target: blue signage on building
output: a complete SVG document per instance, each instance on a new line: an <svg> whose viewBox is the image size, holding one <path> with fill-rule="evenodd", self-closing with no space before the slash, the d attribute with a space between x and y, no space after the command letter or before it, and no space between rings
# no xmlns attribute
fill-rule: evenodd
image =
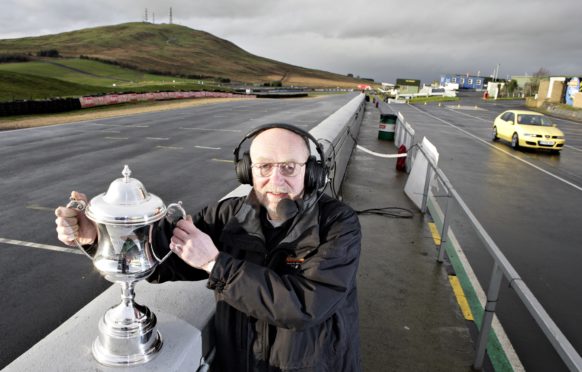
<svg viewBox="0 0 582 372"><path fill-rule="evenodd" d="M565 101L567 105L573 106L573 102L574 96L576 93L580 92L580 79L577 77L573 77L567 82L567 86L565 96Z"/></svg>

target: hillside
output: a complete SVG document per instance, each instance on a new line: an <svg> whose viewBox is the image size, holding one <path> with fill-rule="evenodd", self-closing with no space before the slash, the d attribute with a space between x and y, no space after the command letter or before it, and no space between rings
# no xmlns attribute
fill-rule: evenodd
<svg viewBox="0 0 582 372"><path fill-rule="evenodd" d="M98 87L72 83L52 78L35 76L13 72L0 71L0 102L24 99L44 99L54 97L73 97L103 93L112 92L112 88Z"/></svg>
<svg viewBox="0 0 582 372"><path fill-rule="evenodd" d="M342 75L290 65L250 54L229 41L214 36L208 33L173 24L126 23L118 25L92 28L52 35L14 39L0 40L0 55L30 54L35 55L42 50L56 49L62 57L70 58L82 56L112 62L141 71L177 76L227 78L233 81L256 83L280 81L285 85L340 87L355 88L361 81Z"/></svg>

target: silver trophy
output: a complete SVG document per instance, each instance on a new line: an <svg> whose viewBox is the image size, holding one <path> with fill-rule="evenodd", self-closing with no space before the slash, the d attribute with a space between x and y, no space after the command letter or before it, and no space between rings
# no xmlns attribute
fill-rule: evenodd
<svg viewBox="0 0 582 372"><path fill-rule="evenodd" d="M162 226L171 226L186 214L180 203L171 204L166 208L162 200L154 194L148 193L141 182L130 177L131 172L127 164L122 171L123 177L113 181L106 192L95 197L85 206L82 201L72 200L67 207L85 210L86 216L97 224L98 232L97 248L94 252L87 251L77 243L84 253L91 258L96 269L108 280L121 284L121 303L109 309L101 318L98 325L99 334L92 346L93 355L99 363L109 366L130 366L146 362L152 359L162 347L162 337L157 328L157 318L147 307L134 302L134 287L137 282L149 276L158 264L164 261L172 252L170 251L162 258L157 257L152 247L156 234L163 234ZM170 224L161 224L164 218Z"/></svg>

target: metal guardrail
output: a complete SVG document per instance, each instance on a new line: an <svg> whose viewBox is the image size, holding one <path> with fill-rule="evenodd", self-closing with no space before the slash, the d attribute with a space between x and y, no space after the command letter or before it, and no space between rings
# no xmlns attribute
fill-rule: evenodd
<svg viewBox="0 0 582 372"><path fill-rule="evenodd" d="M449 227L449 222L453 214L448 201L443 212L434 209L436 204L429 203L430 199L438 197L432 193L432 185L436 180L439 184L439 199L445 198L456 201L487 250L494 262L486 294L486 303L477 342L475 359L473 367L478 370L482 369L488 340L491 329L503 276L507 279L522 303L541 329L546 337L570 371L582 371L582 358L567 339L524 282L520 276L460 196L444 173L437 166L431 156L427 154L421 145L415 144L414 139L414 130L404 119L399 112L396 127L395 142L397 146L404 144L409 151L407 169L409 173L416 156L420 153L425 157L428 163L421 209L424 214L428 210L432 215L442 213L441 241L438 247L438 262L443 262L444 254L443 247L452 231Z"/></svg>

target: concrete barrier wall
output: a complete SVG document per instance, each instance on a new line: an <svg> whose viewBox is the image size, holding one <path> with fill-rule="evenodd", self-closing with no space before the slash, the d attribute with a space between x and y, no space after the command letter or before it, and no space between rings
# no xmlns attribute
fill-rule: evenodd
<svg viewBox="0 0 582 372"><path fill-rule="evenodd" d="M364 115L365 105L365 94L360 94L353 99L347 104L335 112L310 131L311 134L322 143L327 162L331 169L330 176L330 187L326 191L328 194L334 192L339 194L341 190L341 186L349 160L354 149Z"/></svg>
<svg viewBox="0 0 582 372"><path fill-rule="evenodd" d="M213 349L212 332L212 319L215 307L213 292L205 288L206 282L172 282L160 284L153 284L142 281L136 287L136 303L148 306L157 317L159 330L164 341L164 345L156 357L147 363L123 370L148 371L195 371L201 364L202 357L209 355ZM108 308L120 303L120 287L116 283L46 337L6 367L2 372L12 372L46 370L73 371L119 371L119 369L102 366L95 361L91 352L92 344L98 333L98 321ZM360 94L310 131L313 136L323 143L326 159L334 163L330 176L336 192L340 190L347 165L351 156L364 114L364 95ZM228 195L245 195L251 188L243 184Z"/></svg>

